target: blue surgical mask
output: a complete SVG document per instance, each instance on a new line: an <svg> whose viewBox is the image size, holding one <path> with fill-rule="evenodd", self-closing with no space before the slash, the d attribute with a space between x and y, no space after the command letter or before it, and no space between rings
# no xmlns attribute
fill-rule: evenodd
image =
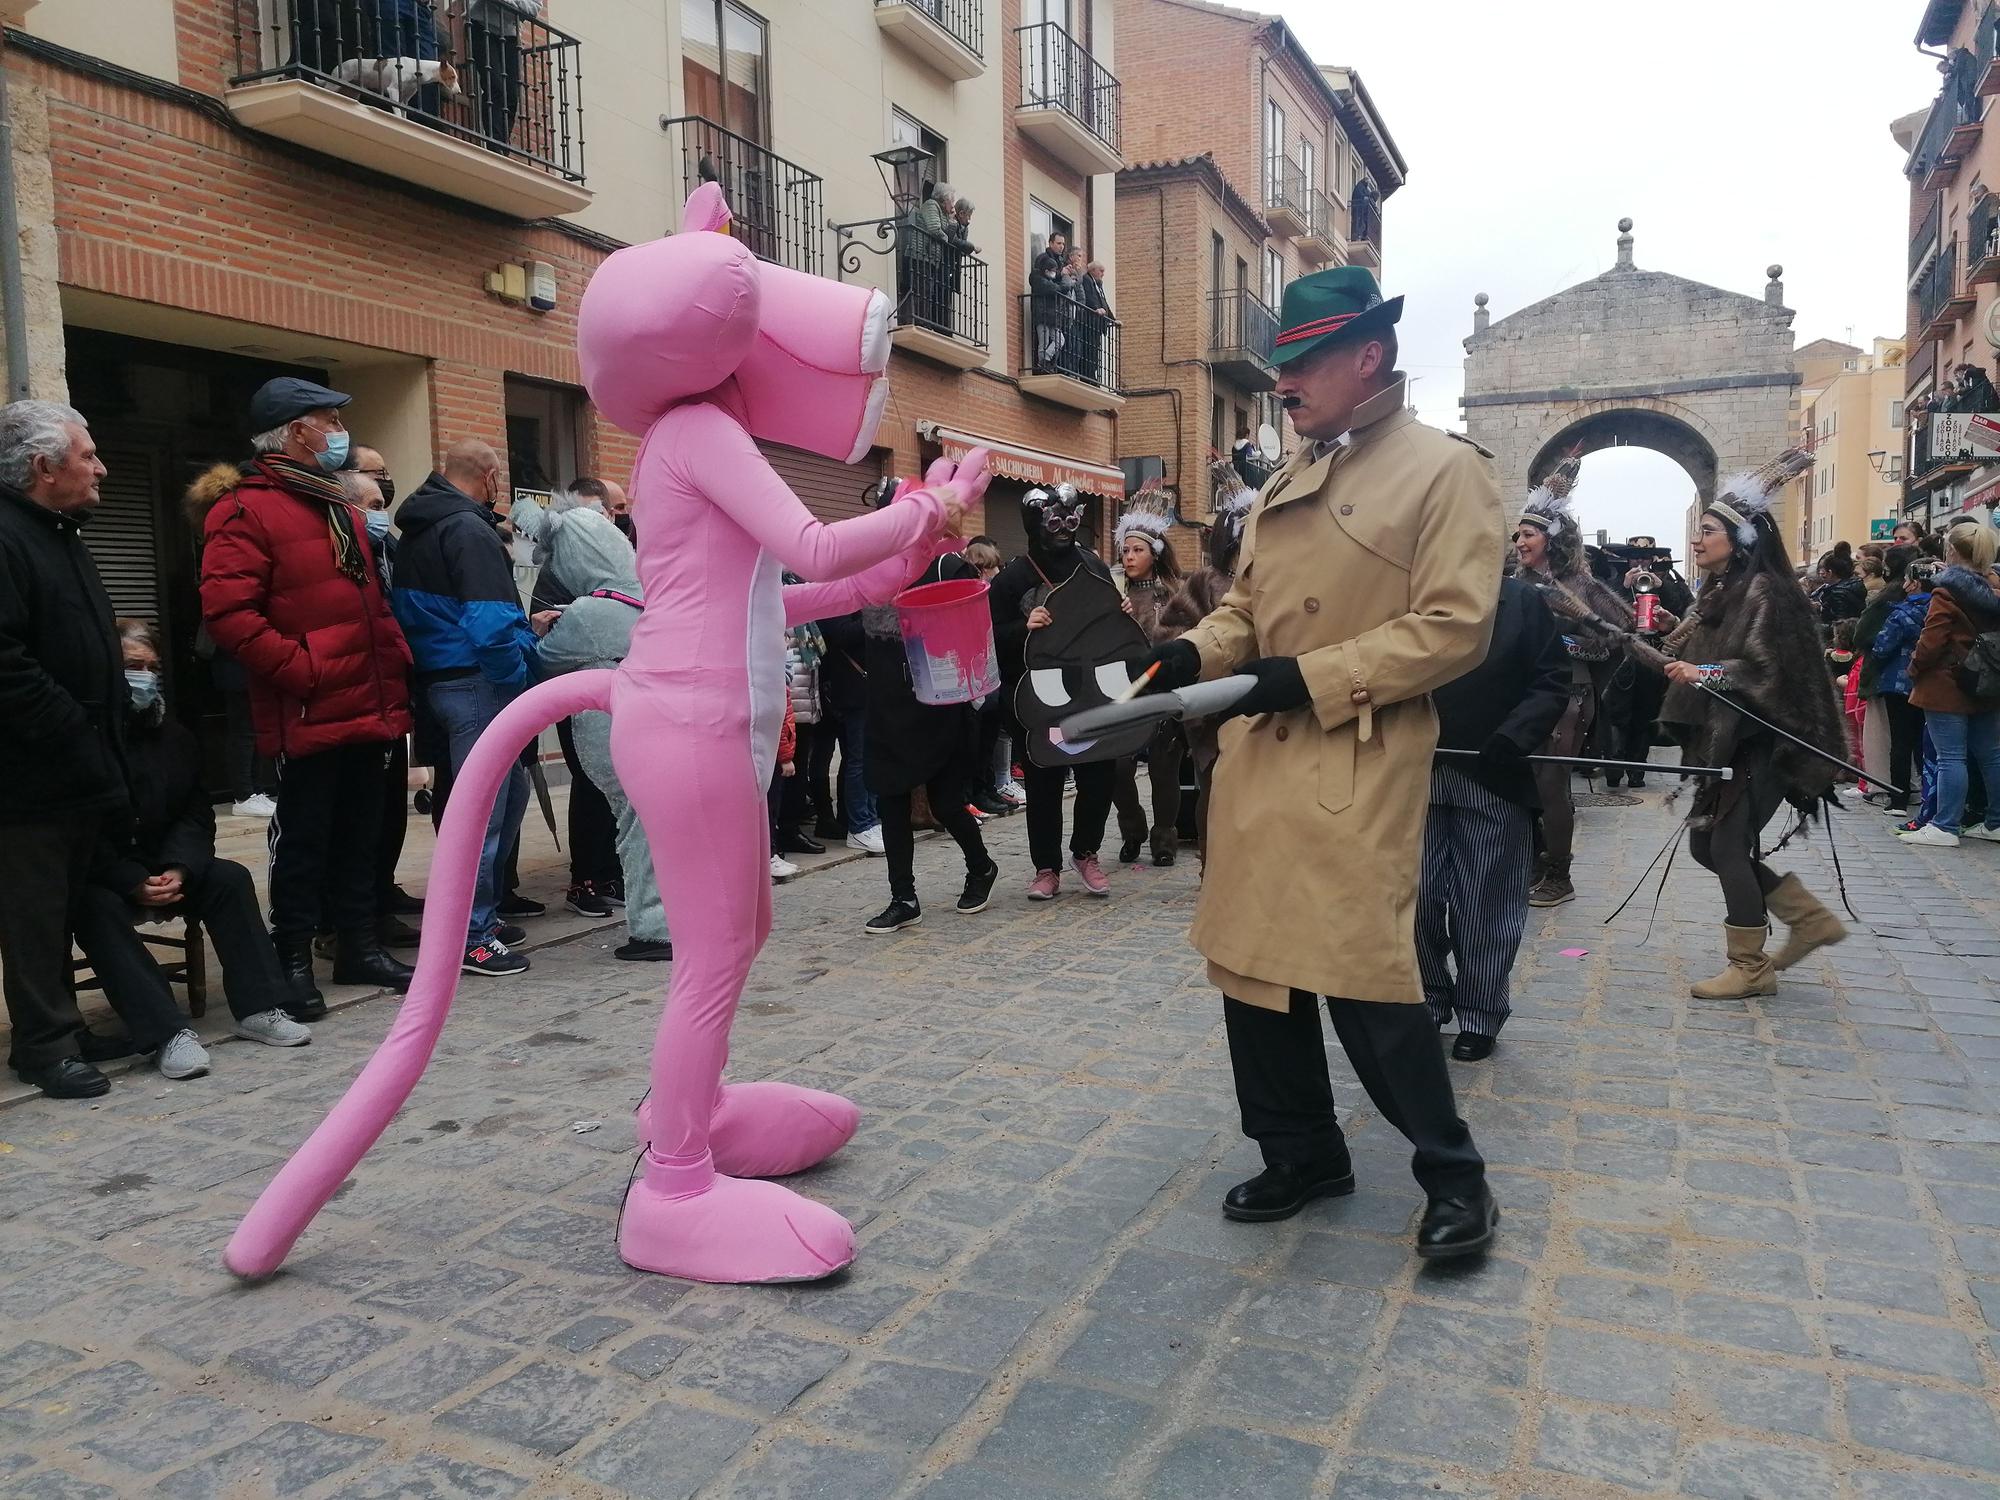
<svg viewBox="0 0 2000 1500"><path fill-rule="evenodd" d="M322 433L325 445L316 455L316 460L321 470L329 474L338 472L346 466L350 445L350 435L343 429Z"/></svg>
<svg viewBox="0 0 2000 1500"><path fill-rule="evenodd" d="M364 516L366 528L371 538L379 542L388 536L391 526L389 512L385 509L365 511Z"/></svg>
<svg viewBox="0 0 2000 1500"><path fill-rule="evenodd" d="M124 672L131 704L134 710L142 712L153 706L159 699L159 676L157 672L145 670L128 669Z"/></svg>

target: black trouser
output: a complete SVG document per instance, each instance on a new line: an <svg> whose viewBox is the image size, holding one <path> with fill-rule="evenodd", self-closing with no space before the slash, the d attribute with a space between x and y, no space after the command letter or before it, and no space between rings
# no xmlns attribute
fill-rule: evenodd
<svg viewBox="0 0 2000 1500"><path fill-rule="evenodd" d="M1575 815L1572 787L1572 768L1566 765L1537 764L1533 772L1542 812L1541 825L1547 868L1559 878L1568 878L1572 859ZM1581 754L1594 718L1595 700L1589 678L1574 665L1568 704L1542 753L1570 758Z"/></svg>
<svg viewBox="0 0 2000 1500"><path fill-rule="evenodd" d="M1412 1173L1431 1198L1468 1196L1484 1181L1484 1162L1456 1108L1450 1077L1433 1019L1426 1005L1374 1002L1328 997L1327 1007L1342 1047L1377 1112L1413 1144ZM1224 997L1225 1021L1243 1131L1261 1146L1266 1164L1306 1167L1345 1166L1348 1148L1337 1121L1315 995L1293 989L1289 1013L1269 1010Z"/></svg>
<svg viewBox="0 0 2000 1500"><path fill-rule="evenodd" d="M891 899L914 904L918 901L914 876L914 835L911 810L914 791L875 794L888 870ZM934 820L955 840L964 856L968 876L986 870L991 862L976 820L966 809L963 791L957 785L956 767L946 771L925 788Z"/></svg>
<svg viewBox="0 0 2000 1500"><path fill-rule="evenodd" d="M833 792L832 767L839 744L838 724L831 710L822 710L825 715L806 742L808 749L804 773L807 783L807 792L817 828L825 828L830 835L836 827L840 830L836 836L844 837L847 830Z"/></svg>
<svg viewBox="0 0 2000 1500"><path fill-rule="evenodd" d="M255 752L255 734L247 688L223 688L222 692L225 718L224 749L225 769L232 801L242 802L259 793L268 793L274 784L270 762Z"/></svg>
<svg viewBox="0 0 2000 1500"><path fill-rule="evenodd" d="M1148 749L1148 768L1151 792L1152 822L1150 832L1151 852L1156 856L1175 850L1181 799L1180 769L1187 748L1183 730L1178 723L1166 722L1156 728ZM1136 786L1137 757L1123 757L1116 761L1113 793L1121 839L1125 843L1143 842L1148 838L1147 816Z"/></svg>
<svg viewBox="0 0 2000 1500"><path fill-rule="evenodd" d="M186 1024L168 981L133 924L145 919L190 917L209 933L221 966L225 993L232 1014L239 1019L284 1006L293 999L279 967L276 950L259 914L252 876L241 864L218 857L185 882L182 902L167 908L139 908L127 895L102 886L87 886L75 908L76 939L112 1006L141 1050L155 1050Z"/></svg>
<svg viewBox="0 0 2000 1500"><path fill-rule="evenodd" d="M1653 729L1663 702L1667 684L1665 677L1641 667L1628 659L1619 665L1601 708L1600 752L1606 759L1645 763L1651 755ZM1628 777L1632 786L1642 785L1644 773L1609 773Z"/></svg>
<svg viewBox="0 0 2000 1500"><path fill-rule="evenodd" d="M489 140L502 145L508 144L520 103L522 71L522 52L519 38L474 21L467 21L467 50L479 97L482 129ZM531 154L548 154L555 143L541 140L529 140L522 148Z"/></svg>
<svg viewBox="0 0 2000 1500"><path fill-rule="evenodd" d="M406 839L408 813L408 750L406 738L399 738L390 745L383 778L383 804L376 858L376 910L378 918L389 912L395 897L397 869Z"/></svg>
<svg viewBox="0 0 2000 1500"><path fill-rule="evenodd" d="M11 1031L9 1066L22 1069L41 1066L78 1053L77 1034L84 1028L71 983L70 912L74 897L83 889L101 818L92 812L48 822L0 824L0 970L4 970L4 995Z"/></svg>
<svg viewBox="0 0 2000 1500"><path fill-rule="evenodd" d="M1065 780L1073 771L1077 788L1070 850L1077 858L1098 853L1111 808L1116 769L1114 762L1102 761L1067 766L1043 767L1029 763L1025 765L1026 816L1031 857L1037 870L1060 870Z"/></svg>
<svg viewBox="0 0 2000 1500"><path fill-rule="evenodd" d="M376 917L377 856L380 839L387 741L343 745L311 755L280 758L277 815L269 822L269 878L273 934L279 942L307 942L322 925L339 933L373 934Z"/></svg>
<svg viewBox="0 0 2000 1500"><path fill-rule="evenodd" d="M601 885L622 877L616 848L616 819L606 796L589 777L576 753L572 718L565 717L556 726L560 748L571 778L567 817L572 883Z"/></svg>
<svg viewBox="0 0 2000 1500"><path fill-rule="evenodd" d="M1875 699L1887 716L1890 742L1888 779L1891 785L1910 791L1916 790L1912 778L1921 747L1924 724L1923 711L1912 705L1905 694L1880 692ZM1909 810L1911 798L1891 793L1890 807Z"/></svg>
<svg viewBox="0 0 2000 1500"><path fill-rule="evenodd" d="M826 759L820 757L820 741L832 735L822 736L816 723L796 722L795 774L784 780L777 822L780 830L796 830L809 821L815 824L832 816L829 781L831 746L827 748Z"/></svg>
<svg viewBox="0 0 2000 1500"><path fill-rule="evenodd" d="M996 695L981 706L975 717L975 750L973 788L975 793L997 793L1002 783L1009 779L1006 767L994 770L995 755L1001 736L1007 732L1006 716Z"/></svg>
<svg viewBox="0 0 2000 1500"><path fill-rule="evenodd" d="M1689 849L1694 859L1717 876L1724 896L1728 925L1760 929L1768 923L1766 897L1780 880L1756 855L1761 832L1784 799L1778 777L1770 767L1768 747L1762 755L1738 755L1732 762L1735 778L1716 787L1719 807L1709 827L1690 832ZM1698 800L1696 812L1706 810Z"/></svg>

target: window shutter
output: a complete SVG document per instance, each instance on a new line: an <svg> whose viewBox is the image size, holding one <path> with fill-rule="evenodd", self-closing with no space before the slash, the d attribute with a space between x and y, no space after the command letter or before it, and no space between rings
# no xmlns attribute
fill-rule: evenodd
<svg viewBox="0 0 2000 1500"><path fill-rule="evenodd" d="M100 446L99 453L109 472L100 487L100 503L81 532L96 565L116 615L154 621L161 619L159 548L155 503L158 487L155 454L147 449Z"/></svg>
<svg viewBox="0 0 2000 1500"><path fill-rule="evenodd" d="M811 452L763 441L759 447L781 479L820 521L830 521L866 514L869 508L863 496L864 489L882 478L880 450L873 451L859 463L850 466Z"/></svg>

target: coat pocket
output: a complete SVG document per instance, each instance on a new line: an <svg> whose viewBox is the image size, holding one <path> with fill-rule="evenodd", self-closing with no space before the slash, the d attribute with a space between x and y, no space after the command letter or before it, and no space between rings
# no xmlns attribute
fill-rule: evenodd
<svg viewBox="0 0 2000 1500"><path fill-rule="evenodd" d="M1353 802L1357 737L1349 725L1324 733L1319 747L1318 784L1318 800L1325 811L1336 814L1344 812Z"/></svg>
<svg viewBox="0 0 2000 1500"><path fill-rule="evenodd" d="M355 676L351 629L343 624L311 629L303 636L303 644L309 660L312 684L300 707L300 719L310 724L341 718L345 707L337 701L345 690L352 687Z"/></svg>

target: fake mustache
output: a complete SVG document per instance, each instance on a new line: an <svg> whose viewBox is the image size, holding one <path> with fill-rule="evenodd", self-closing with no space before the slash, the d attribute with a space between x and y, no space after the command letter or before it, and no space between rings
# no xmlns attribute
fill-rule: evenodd
<svg viewBox="0 0 2000 1500"><path fill-rule="evenodd" d="M1295 395L1288 395L1281 398L1280 403L1283 408L1287 410L1295 409L1302 404L1302 398Z"/></svg>

